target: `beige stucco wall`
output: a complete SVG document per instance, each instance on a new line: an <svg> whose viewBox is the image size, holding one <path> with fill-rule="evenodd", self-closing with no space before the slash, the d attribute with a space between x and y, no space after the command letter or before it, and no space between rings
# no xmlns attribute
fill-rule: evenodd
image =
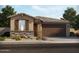
<svg viewBox="0 0 79 59"><path fill-rule="evenodd" d="M14 31L14 26L15 28L14 24L15 26L14 21L14 19L11 19L10 22L10 31Z"/></svg>
<svg viewBox="0 0 79 59"><path fill-rule="evenodd" d="M25 25L29 27L27 27L28 29L27 31L25 28L24 32L27 33L28 32L32 33L33 37L34 35L34 22L33 18L32 18L28 16L22 15L17 15L19 16L12 17L10 21L10 27L11 33L13 33L13 30L16 34L15 30L16 32L15 27L16 27L15 22L17 19L18 21L22 19L28 21L28 25ZM19 32L19 28L17 31L18 32ZM18 25L18 24L17 23L17 25ZM11 34L11 35L12 35L12 34Z"/></svg>
<svg viewBox="0 0 79 59"><path fill-rule="evenodd" d="M29 21L29 31L33 31L34 30L33 26L34 28L34 22L33 21Z"/></svg>
<svg viewBox="0 0 79 59"><path fill-rule="evenodd" d="M15 20L20 20L21 19L28 20L29 23L28 24L29 28L28 26L29 30L27 31L33 31L34 23L33 18L31 18L27 16L17 16L13 18L10 20L10 25L11 31L15 31L14 27L15 28L16 27L15 24Z"/></svg>

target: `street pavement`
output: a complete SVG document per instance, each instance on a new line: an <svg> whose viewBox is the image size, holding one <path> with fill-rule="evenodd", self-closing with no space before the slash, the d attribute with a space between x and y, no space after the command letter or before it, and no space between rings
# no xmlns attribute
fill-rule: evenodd
<svg viewBox="0 0 79 59"><path fill-rule="evenodd" d="M10 41L12 40L4 41L0 41L0 52L2 53L6 52L4 53L79 53L79 39L77 38L46 38L46 40L26 40L14 41L16 40Z"/></svg>

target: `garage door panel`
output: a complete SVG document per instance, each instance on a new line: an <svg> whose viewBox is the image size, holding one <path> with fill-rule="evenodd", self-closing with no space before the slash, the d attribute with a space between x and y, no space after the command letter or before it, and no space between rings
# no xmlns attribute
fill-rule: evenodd
<svg viewBox="0 0 79 59"><path fill-rule="evenodd" d="M54 28L51 24L51 26L45 25L43 25L43 36L46 37L65 37L66 35L66 30L65 25L62 26L61 25L57 27L55 26ZM64 26L64 29L63 27Z"/></svg>
<svg viewBox="0 0 79 59"><path fill-rule="evenodd" d="M63 25L61 24L43 24L43 27L46 28L65 28L66 27L64 23Z"/></svg>

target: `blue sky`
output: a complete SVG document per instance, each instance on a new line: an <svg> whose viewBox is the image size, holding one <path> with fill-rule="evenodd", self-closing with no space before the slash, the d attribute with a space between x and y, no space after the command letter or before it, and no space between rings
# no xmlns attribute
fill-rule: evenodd
<svg viewBox="0 0 79 59"><path fill-rule="evenodd" d="M22 13L20 12L24 13L34 16L46 16L54 18L61 18L63 13L64 13L64 10L66 10L68 6L69 7L73 7L77 12L78 13L79 13L79 9L78 6L74 5L12 5L12 6L17 12L18 13Z"/></svg>

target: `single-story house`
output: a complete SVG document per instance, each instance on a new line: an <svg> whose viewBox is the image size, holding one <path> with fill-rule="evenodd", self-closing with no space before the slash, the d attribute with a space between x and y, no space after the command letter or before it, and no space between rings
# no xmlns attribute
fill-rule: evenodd
<svg viewBox="0 0 79 59"><path fill-rule="evenodd" d="M19 13L11 16L9 16L10 18L10 35L12 36L17 34L20 35L20 34L28 36L36 37L40 38L47 37L68 37L70 33L69 34L70 26L69 21L60 19L56 19L48 17L38 16L34 17L24 13Z"/></svg>

